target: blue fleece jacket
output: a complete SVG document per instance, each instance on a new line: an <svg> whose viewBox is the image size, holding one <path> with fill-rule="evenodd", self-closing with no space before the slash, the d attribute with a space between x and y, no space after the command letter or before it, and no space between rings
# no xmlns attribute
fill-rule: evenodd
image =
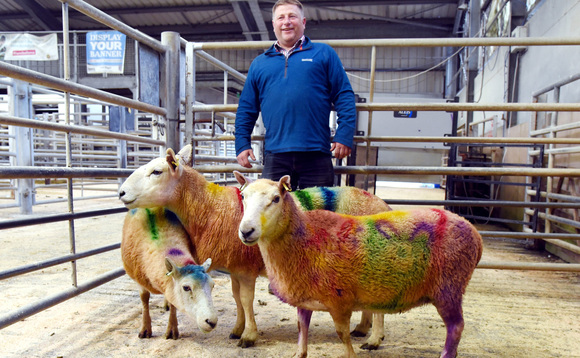
<svg viewBox="0 0 580 358"><path fill-rule="evenodd" d="M235 122L235 139L236 155L250 148L250 137L260 111L266 128L265 145L266 152L276 153L300 151L317 151L330 153L330 134L329 121L331 108L333 103L338 115L337 122L338 126L333 140L352 148L356 119L356 111L354 94L339 57L330 46L320 43L313 43L306 37L301 49L297 49L287 58L281 53L277 52L273 46L253 60L240 99Z"/></svg>

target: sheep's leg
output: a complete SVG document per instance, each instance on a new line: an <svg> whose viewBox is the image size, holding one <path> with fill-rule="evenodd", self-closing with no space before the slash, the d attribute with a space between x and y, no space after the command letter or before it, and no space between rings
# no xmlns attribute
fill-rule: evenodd
<svg viewBox="0 0 580 358"><path fill-rule="evenodd" d="M256 277L239 277L240 297L245 317L245 328L238 344L241 348L253 347L258 336L257 328L253 308L254 297L255 291Z"/></svg>
<svg viewBox="0 0 580 358"><path fill-rule="evenodd" d="M376 313L372 315L373 319L372 324L372 331L371 335L367 340L361 347L361 349L374 350L378 349L381 343L384 339L384 314Z"/></svg>
<svg viewBox="0 0 580 358"><path fill-rule="evenodd" d="M350 322L351 312L345 312L341 311L337 312L331 312L330 313L333 319L335 326L336 331L339 337L343 343L345 348L345 358L352 358L357 356L353 349L350 337Z"/></svg>
<svg viewBox="0 0 580 358"><path fill-rule="evenodd" d="M298 329L299 333L298 342L298 350L296 356L298 358L303 358L307 357L307 353L308 335L309 327L312 314L312 311L304 309L299 308L297 309L298 323Z"/></svg>
<svg viewBox="0 0 580 358"><path fill-rule="evenodd" d="M351 336L356 337L362 337L366 336L368 332L371 327L372 319L372 313L367 311L362 311L361 318L360 322L351 333Z"/></svg>
<svg viewBox="0 0 580 358"><path fill-rule="evenodd" d="M237 312L236 313L236 322L229 337L231 339L240 339L243 333L245 325L245 319L244 308L241 301L240 294L240 284L238 278L234 275L230 275L231 282L232 288L232 292L236 305Z"/></svg>
<svg viewBox="0 0 580 358"><path fill-rule="evenodd" d="M450 304L442 306L436 306L438 311L444 322L447 330L445 345L440 357L443 358L456 358L458 347L464 326L464 322L461 304L461 300L459 300L459 304L452 305Z"/></svg>
<svg viewBox="0 0 580 358"><path fill-rule="evenodd" d="M170 304L169 305L169 310L170 312L169 317L168 324L165 336L166 339L173 339L175 340L179 338L178 324L177 317L177 311L174 305Z"/></svg>
<svg viewBox="0 0 580 358"><path fill-rule="evenodd" d="M142 304L142 324L141 329L138 336L140 338L151 338L152 334L151 319L150 315L149 306L150 292L145 289L146 288L140 287L140 297Z"/></svg>

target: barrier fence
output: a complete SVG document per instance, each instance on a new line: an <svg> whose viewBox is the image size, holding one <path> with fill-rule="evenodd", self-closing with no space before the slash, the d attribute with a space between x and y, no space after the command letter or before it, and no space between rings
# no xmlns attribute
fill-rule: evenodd
<svg viewBox="0 0 580 358"><path fill-rule="evenodd" d="M123 275L123 269L116 269L82 284L77 283L76 261L119 248L119 243L83 252L76 251L74 228L75 220L125 212L123 207L83 212L74 211L73 178L123 178L129 176L133 169L121 168L72 168L71 134L80 134L131 142L176 148L186 144L200 145L206 142L232 142L233 136L216 133L217 117L222 118L224 129L231 125L237 106L229 103L224 95L224 104L210 105L197 103L195 95L196 57L208 62L224 71L224 86L230 75L240 80L246 79L242 73L207 54L204 50L230 49L264 49L272 44L264 41L253 42L187 43L175 33L163 33L161 42L137 31L80 0L61 0L63 8L63 35L67 39L69 6L155 50L160 57L161 75L161 106L155 106L71 82L66 78L60 79L0 61L0 74L13 80L37 85L64 92L66 105L65 124L41 122L19 115L0 115L0 124L22 128L63 132L67 138L65 166L41 167L24 164L0 168L0 179L18 180L18 187L30 186L30 179L67 178L68 213L34 218L8 220L0 222L0 230L63 221L69 221L70 254L0 272L0 281L63 263L72 263L72 288L0 317L0 329ZM579 138L484 138L462 137L399 137L371 136L372 112L413 109L451 112L468 111L580 112L580 103L373 103L374 88L371 84L371 103L357 103L357 111L369 112L369 126L365 136L356 136L354 140L369 147L371 142L419 142L471 144L492 144L522 143L542 145L567 144L580 145ZM121 133L115 133L69 124L71 94L130 108L150 114L165 126L166 134L163 140ZM368 165L368 154L364 165L336 166L337 175L358 174L407 175L503 176L553 178L558 177L580 178L580 168L505 168L384 166ZM455 47L496 46L580 46L580 37L567 38L487 38L451 39L401 39L324 41L335 47L371 47L371 63L375 62L376 48L382 46ZM388 204L457 206L522 207L534 209L580 208L579 201L557 201L553 198L543 202L527 202L492 200L481 201L473 200L438 201L418 200L387 200ZM580 254L580 248L567 240L580 240L580 235L571 234L527 232L481 231L483 237L504 237L518 239L541 239ZM247 173L258 173L262 170L259 164L250 169L224 164L199 165L198 162L233 163L233 157L227 155L229 150L225 145L221 150L225 155L193 155L193 166L198 172L230 174L234 168ZM580 264L555 264L496 262L481 262L478 268L491 269L547 270L580 272ZM211 128L202 128L196 119L196 113L211 113ZM180 75L180 52L183 46L185 53L185 74ZM180 81L185 81L185 99L179 97ZM251 140L260 141L264 136L256 135ZM375 66L371 65L371 80L374 75ZM180 103L184 103L184 112L180 113Z"/></svg>

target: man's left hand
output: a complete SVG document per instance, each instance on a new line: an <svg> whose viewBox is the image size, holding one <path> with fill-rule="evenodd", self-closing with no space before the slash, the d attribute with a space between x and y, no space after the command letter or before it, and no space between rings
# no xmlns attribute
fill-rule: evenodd
<svg viewBox="0 0 580 358"><path fill-rule="evenodd" d="M331 146L331 152L334 152L334 157L338 159L342 159L350 155L351 151L351 148L347 146L337 142L333 142Z"/></svg>

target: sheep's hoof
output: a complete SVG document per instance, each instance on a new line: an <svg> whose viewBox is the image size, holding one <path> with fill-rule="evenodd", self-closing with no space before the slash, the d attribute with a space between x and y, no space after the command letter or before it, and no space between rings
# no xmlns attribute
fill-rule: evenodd
<svg viewBox="0 0 580 358"><path fill-rule="evenodd" d="M377 350L379 347L379 345L370 344L366 343L365 343L359 348L366 350Z"/></svg>
<svg viewBox="0 0 580 358"><path fill-rule="evenodd" d="M365 337L366 335L367 334L360 331L354 330L349 334L353 337Z"/></svg>
<svg viewBox="0 0 580 358"><path fill-rule="evenodd" d="M144 330L139 333L138 337L142 339L147 338L151 338L152 336L152 332L147 330Z"/></svg>
<svg viewBox="0 0 580 358"><path fill-rule="evenodd" d="M241 337L242 336L232 333L229 335L229 339L240 339Z"/></svg>
<svg viewBox="0 0 580 358"><path fill-rule="evenodd" d="M240 340L238 343L238 346L242 348L248 348L254 346L255 342L253 341L241 339Z"/></svg>
<svg viewBox="0 0 580 358"><path fill-rule="evenodd" d="M179 334L177 330L171 330L166 332L165 337L166 339L170 339L177 340L179 338Z"/></svg>

